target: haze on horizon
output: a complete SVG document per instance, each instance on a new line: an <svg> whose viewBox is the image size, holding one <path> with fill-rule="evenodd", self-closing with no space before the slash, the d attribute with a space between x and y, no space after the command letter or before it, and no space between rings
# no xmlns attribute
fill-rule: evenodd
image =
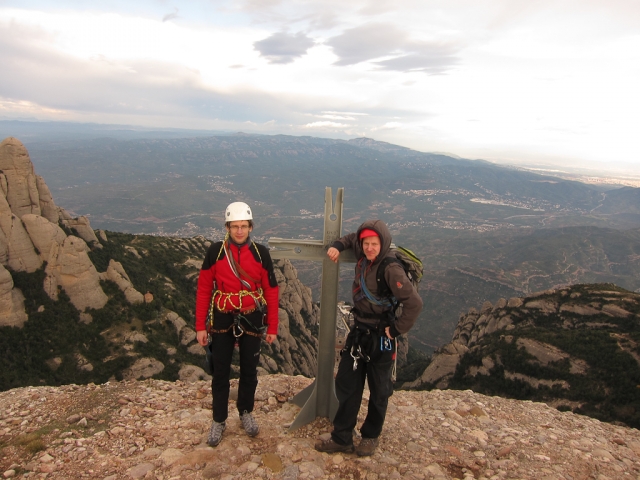
<svg viewBox="0 0 640 480"><path fill-rule="evenodd" d="M530 2L525 0L450 1L307 0L182 1L144 0L137 2L112 1L99 4L70 0L0 0L0 52L3 62L0 78L0 119L29 119L314 136L337 138L369 137L422 151L451 153L468 158L482 158L502 163L596 168L600 170L637 172L640 165L640 145L635 139L640 117L640 4L632 0L575 0Z"/></svg>

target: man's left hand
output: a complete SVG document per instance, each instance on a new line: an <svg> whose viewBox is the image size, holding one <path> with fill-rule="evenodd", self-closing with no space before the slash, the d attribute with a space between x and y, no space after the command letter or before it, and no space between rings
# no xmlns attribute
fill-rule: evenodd
<svg viewBox="0 0 640 480"><path fill-rule="evenodd" d="M271 344L277 337L277 335L273 334L267 334L265 340L268 344Z"/></svg>

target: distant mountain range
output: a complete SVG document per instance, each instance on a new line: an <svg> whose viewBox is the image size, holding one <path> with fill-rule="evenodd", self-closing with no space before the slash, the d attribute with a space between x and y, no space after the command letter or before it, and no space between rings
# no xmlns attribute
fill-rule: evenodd
<svg viewBox="0 0 640 480"><path fill-rule="evenodd" d="M171 134L144 132L143 138L113 130L94 135L63 136L56 140L34 136L34 143L25 142L38 171L45 177L57 203L75 214L88 215L94 228L123 232L220 238L223 210L229 202L240 199L252 204L257 218L256 239L266 242L269 237L322 238L324 186L345 187L344 231L354 230L364 219L378 217L388 222L396 243L411 248L425 260L426 274L420 291L426 303L420 322L411 334L415 344L428 352L448 341L461 313L483 301L526 294L570 283L611 282L633 291L640 287L640 189L599 187L445 155L424 153L366 138L342 140L301 137L236 134L180 138ZM315 300L319 298L319 265L296 261L300 279L312 289ZM341 268L341 298L348 301L352 267L346 265Z"/></svg>

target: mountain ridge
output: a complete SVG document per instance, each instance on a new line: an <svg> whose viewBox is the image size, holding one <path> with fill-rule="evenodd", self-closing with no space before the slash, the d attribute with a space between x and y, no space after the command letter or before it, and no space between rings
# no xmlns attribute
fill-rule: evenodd
<svg viewBox="0 0 640 480"><path fill-rule="evenodd" d="M637 393L640 377L640 294L627 291L613 284L588 284L543 291L525 296L483 303L480 308L473 308L461 316L451 341L437 350L430 364L418 379L404 384L403 388L437 388L472 389L480 393L545 402L554 407L589 415L607 421L622 422L635 428L640 427L640 404Z"/></svg>

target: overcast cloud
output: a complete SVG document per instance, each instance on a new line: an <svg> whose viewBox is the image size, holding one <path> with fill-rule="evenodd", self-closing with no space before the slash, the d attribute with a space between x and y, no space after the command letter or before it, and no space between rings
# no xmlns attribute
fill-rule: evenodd
<svg viewBox="0 0 640 480"><path fill-rule="evenodd" d="M576 0L531 2L527 0L452 0L446 3L427 0L368 1L318 0L177 1L171 2L114 0L105 4L63 0L52 3L35 0L5 0L0 3L0 55L3 60L0 78L0 117L131 124L146 126L204 128L347 138L363 135L425 151L445 151L472 158L616 167L620 158L640 165L640 147L635 140L640 115L640 3L624 0Z"/></svg>
<svg viewBox="0 0 640 480"><path fill-rule="evenodd" d="M456 53L461 49L451 44L430 42L412 39L409 34L392 24L378 23L371 23L347 30L343 33L328 40L327 44L332 47L334 53L340 58L335 64L341 66L346 66L377 59L384 59L374 63L385 69L401 71L426 71L430 73L441 73L457 63Z"/></svg>
<svg viewBox="0 0 640 480"><path fill-rule="evenodd" d="M306 54L307 50L314 45L314 41L302 32L295 34L290 34L283 32L278 32L263 40L258 41L254 43L254 47L262 56L266 58L272 63L279 63L284 64L293 62L296 59Z"/></svg>

